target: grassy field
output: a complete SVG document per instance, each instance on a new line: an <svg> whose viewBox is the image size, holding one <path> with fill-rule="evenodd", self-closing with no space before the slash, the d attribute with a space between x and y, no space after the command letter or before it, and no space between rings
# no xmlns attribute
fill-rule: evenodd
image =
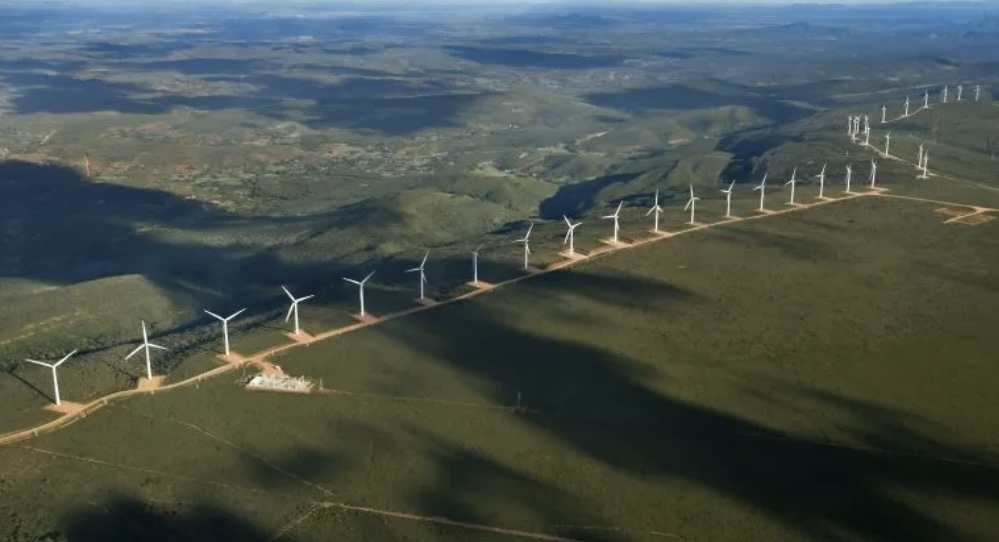
<svg viewBox="0 0 999 542"><path fill-rule="evenodd" d="M244 392L224 377L191 389L136 399L102 411L67 429L0 452L0 510L6 540L101 540L143 536L261 540L282 532L281 540L363 540L516 539L511 535L427 522L432 517L582 540L659 540L668 533L685 540L989 540L996 535L993 518L999 511L999 469L975 463L999 464L998 405L989 385L995 378L994 308L999 299L997 222L974 226L943 224L934 204L862 197L794 213L697 232L543 276L476 298L289 352L273 360L292 373L322 379L328 394L305 396Z"/></svg>

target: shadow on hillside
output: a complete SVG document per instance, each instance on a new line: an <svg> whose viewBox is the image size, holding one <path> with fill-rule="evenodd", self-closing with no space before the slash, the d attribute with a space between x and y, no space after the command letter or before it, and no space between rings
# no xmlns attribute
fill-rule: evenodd
<svg viewBox="0 0 999 542"><path fill-rule="evenodd" d="M493 48L455 45L442 47L446 52L459 58L480 64L504 66L518 68L534 68L576 70L616 67L623 64L625 57L618 55L598 54L554 53L525 49Z"/></svg>
<svg viewBox="0 0 999 542"><path fill-rule="evenodd" d="M775 521L818 539L838 538L846 533L869 540L927 542L940 540L971 541L958 525L950 525L896 496L898 489L946 495L999 507L999 474L994 468L836 447L802 440L734 416L662 395L643 384L651 376L643 360L629 359L585 343L543 335L544 320L528 328L517 323L501 321L481 303L466 303L397 325L379 326L378 331L410 348L414 348L489 384L490 394L497 404L510 404L510 398L522 394L524 406L545 411L539 415L524 415L523 422L545 432L579 453L637 477L687 480L761 511ZM820 398L831 407L850 414L856 429L852 432L865 446L902 450L916 442L917 436L903 427L904 417L883 411L873 420L862 403L837 401L828 394ZM990 454L958 449L919 435L919 445L943 457L996 463ZM627 285L602 290L607 300L626 294L615 303L628 303ZM462 329L443 342L437 335L440 329ZM653 294L645 294L652 304L668 306ZM648 355L669 358L668 351ZM575 276L563 278L573 288Z"/></svg>
<svg viewBox="0 0 999 542"><path fill-rule="evenodd" d="M691 110L716 108L726 106L745 106L776 124L782 124L805 118L813 114L812 110L758 95L747 90L740 92L735 90L725 93L701 89L681 84L672 84L656 87L635 88L617 92L593 93L585 95L584 99L593 105L610 108L632 114L638 114L650 110Z"/></svg>
<svg viewBox="0 0 999 542"><path fill-rule="evenodd" d="M215 542L223 540L246 542L266 542L273 539L269 534L241 518L237 517L222 509L208 505L181 506L180 510L167 506L150 504L134 498L122 495L116 495L106 499L97 507L88 508L77 512L68 519L63 530L68 542L175 542L181 540L192 542ZM290 542L294 538L286 536L281 538Z"/></svg>
<svg viewBox="0 0 999 542"><path fill-rule="evenodd" d="M377 71L333 66L319 69L331 74L358 72L357 76L347 76L336 82L325 82L313 78L254 73L260 67L250 60L200 58L142 63L137 67L149 70L176 70L185 74L202 75L209 81L255 85L257 90L245 95L229 94L194 96L167 94L143 85L25 71L4 70L0 61L0 79L16 91L11 103L18 114L54 113L59 114L107 111L129 114L165 114L178 107L209 111L232 109L246 109L280 120L293 119L315 129L335 127L387 134L407 134L430 128L462 127L459 114L493 93L457 88L436 78L424 78L418 72L404 77ZM312 102L304 105L292 102L297 100Z"/></svg>
<svg viewBox="0 0 999 542"><path fill-rule="evenodd" d="M719 140L714 150L726 152L732 155L728 163L719 175L723 178L746 182L751 182L755 185L762 173L758 171L761 159L766 152L792 141L791 137L782 134L770 133L755 133L753 134L738 134L726 136Z"/></svg>

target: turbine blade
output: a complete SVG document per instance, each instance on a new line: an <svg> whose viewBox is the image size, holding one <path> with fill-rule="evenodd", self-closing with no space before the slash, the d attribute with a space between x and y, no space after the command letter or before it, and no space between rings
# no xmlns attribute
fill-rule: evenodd
<svg viewBox="0 0 999 542"><path fill-rule="evenodd" d="M137 347L127 355L124 359L127 360L137 353L143 350L147 343L143 343L145 344L142 344ZM148 345L152 346L151 343Z"/></svg>
<svg viewBox="0 0 999 542"><path fill-rule="evenodd" d="M289 321L292 314L297 303L298 302L293 302L290 306L288 311L286 315L285 322Z"/></svg>
<svg viewBox="0 0 999 542"><path fill-rule="evenodd" d="M344 277L343 280L347 282L355 284L360 285L360 282L356 280Z"/></svg>
<svg viewBox="0 0 999 542"><path fill-rule="evenodd" d="M569 239L572 234L572 229L570 228L567 232L564 238L563 244L567 244Z"/></svg>
<svg viewBox="0 0 999 542"><path fill-rule="evenodd" d="M295 298L293 296L290 292L286 287L282 285L281 287L282 289L287 295L290 299L294 301Z"/></svg>
<svg viewBox="0 0 999 542"><path fill-rule="evenodd" d="M305 301L314 297L316 296L314 295L308 295L306 296L305 296L296 300L296 302L300 302Z"/></svg>
<svg viewBox="0 0 999 542"><path fill-rule="evenodd" d="M234 318L246 310L246 308L244 308L230 315L226 320L230 320Z"/></svg>
<svg viewBox="0 0 999 542"><path fill-rule="evenodd" d="M53 365L53 367L57 367L68 360L69 358L75 354L79 350L74 350L70 352L70 353L66 355L60 360Z"/></svg>
<svg viewBox="0 0 999 542"><path fill-rule="evenodd" d="M148 346L152 348L164 350L168 350L168 348L163 346L151 343L149 343Z"/></svg>
<svg viewBox="0 0 999 542"><path fill-rule="evenodd" d="M422 269L419 267L414 268L408 269L404 271L406 273L419 271Z"/></svg>
<svg viewBox="0 0 999 542"><path fill-rule="evenodd" d="M361 282L362 284L367 282L375 273L375 271L371 271Z"/></svg>
<svg viewBox="0 0 999 542"><path fill-rule="evenodd" d="M429 255L429 251L427 251L424 256L421 262L420 266L421 270L424 266L427 260Z"/></svg>
<svg viewBox="0 0 999 542"><path fill-rule="evenodd" d="M210 311L206 310L204 310L204 312L215 318L219 320L224 320L222 317Z"/></svg>
<svg viewBox="0 0 999 542"><path fill-rule="evenodd" d="M564 216L563 214L563 218L566 224L570 227L571 227L571 223L565 214Z"/></svg>
<svg viewBox="0 0 999 542"><path fill-rule="evenodd" d="M48 363L30 359L26 359L26 361L32 363L46 367L51 368L53 367L53 365Z"/></svg>
<svg viewBox="0 0 999 542"><path fill-rule="evenodd" d="M620 201L618 206L614 214L615 217L619 216L619 214L622 208L623 204L623 200L621 201Z"/></svg>

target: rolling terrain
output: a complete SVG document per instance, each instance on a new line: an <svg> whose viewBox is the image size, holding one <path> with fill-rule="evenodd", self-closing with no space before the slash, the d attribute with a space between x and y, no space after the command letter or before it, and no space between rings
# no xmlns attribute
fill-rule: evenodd
<svg viewBox="0 0 999 542"><path fill-rule="evenodd" d="M140 319L167 351L154 354L154 370L169 385L220 367L221 327L204 313L248 310L230 326L234 351L246 356L288 343L284 286L315 298L301 305L303 328L313 334L356 324L357 290L340 279L376 272L366 292L368 311L379 317L416 307L413 268L430 249L428 296L442 302L471 291L471 250L481 246L479 276L493 284L524 276L519 239L533 222L531 265L542 270L563 260L564 215L583 222L574 240L582 254L598 253L612 229L607 216L622 202L622 239L650 237L652 195L658 190L666 232L691 229L683 206L692 188L701 225L724 221L724 189L734 180L733 215L758 216L756 184L767 173L767 209L788 209L790 172L797 167L796 202L816 201L818 170L827 166L825 195L840 198L847 163L861 191L874 158L882 193L694 231L278 354L270 362L324 384L322 393L299 397L241 389L248 367L181 389L115 402L65 428L0 450L0 538L17 542L115 540L437 540L990 540L999 491L991 353L998 227L987 209L980 222L953 220L973 206L999 208L993 11L973 6L912 6L904 18L877 8L611 9L500 11L352 12L289 5L250 12L208 6L80 11L71 7L0 7L0 395L0 435L53 420L50 373L21 359L53 360L79 350L59 372L63 400L83 404L139 385L143 364L124 359L141 338ZM844 130L847 114L870 114L874 149L851 143ZM921 180L914 165L919 144L929 151L931 176ZM915 114L898 119L907 95ZM889 129L892 157L879 156ZM916 111L928 90L932 107Z"/></svg>

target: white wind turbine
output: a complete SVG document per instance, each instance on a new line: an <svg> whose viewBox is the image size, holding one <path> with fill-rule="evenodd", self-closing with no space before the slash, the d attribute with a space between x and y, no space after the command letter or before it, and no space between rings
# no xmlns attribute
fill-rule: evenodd
<svg viewBox="0 0 999 542"><path fill-rule="evenodd" d="M850 118L850 128L849 135L852 141L856 142L857 128L857 118L852 116Z"/></svg>
<svg viewBox="0 0 999 542"><path fill-rule="evenodd" d="M790 199L788 203L791 205L794 205L795 188L797 183L796 176L796 167L792 170L792 175L790 180L785 183L785 186L789 185L791 186Z"/></svg>
<svg viewBox="0 0 999 542"><path fill-rule="evenodd" d="M533 228L534 223L531 222L525 236L521 239L514 241L516 243L524 243L524 270L529 270L529 257L530 253L529 242L529 237Z"/></svg>
<svg viewBox="0 0 999 542"><path fill-rule="evenodd" d="M871 162L870 186L871 189L875 188L876 178L877 167L877 163L874 159Z"/></svg>
<svg viewBox="0 0 999 542"><path fill-rule="evenodd" d="M890 146L891 134L890 130L886 133L885 140L885 151L884 153L885 157L890 157Z"/></svg>
<svg viewBox="0 0 999 542"><path fill-rule="evenodd" d="M685 210L690 209L691 215L689 224L694 225L695 223L695 209L696 203L700 198L695 196L693 188L691 183L690 188L690 197L684 209Z"/></svg>
<svg viewBox="0 0 999 542"><path fill-rule="evenodd" d="M764 211L765 194L765 189L768 172L765 172L764 176L761 181L760 185L753 187L753 191L758 190L760 191L760 200L759 211L762 212Z"/></svg>
<svg viewBox="0 0 999 542"><path fill-rule="evenodd" d="M887 108L884 104L881 109L881 122L882 124L886 123L886 112Z"/></svg>
<svg viewBox="0 0 999 542"><path fill-rule="evenodd" d="M924 144L920 142L918 149L917 161L916 168L918 169L921 167L922 163L923 156L924 150Z"/></svg>
<svg viewBox="0 0 999 542"><path fill-rule="evenodd" d="M846 167L845 184L845 193L851 193L852 168L852 164L848 164Z"/></svg>
<svg viewBox="0 0 999 542"><path fill-rule="evenodd" d="M868 130L867 128L864 133L865 137L864 141L862 145L865 147L869 147L870 145L870 136L871 132L868 126Z"/></svg>
<svg viewBox="0 0 999 542"><path fill-rule="evenodd" d="M823 200L824 196L824 192L825 174L827 164L825 162L819 174L815 176L819 179L820 186L819 187L819 193L818 198Z"/></svg>
<svg viewBox="0 0 999 542"><path fill-rule="evenodd" d="M366 315L365 306L364 287L366 283L375 273L375 271L371 271L364 279L359 281L351 278L343 277L344 281L357 285L359 288L359 299L360 309L359 314L362 318Z"/></svg>
<svg viewBox="0 0 999 542"><path fill-rule="evenodd" d="M928 150L923 153L922 164L922 173L920 177L924 179L928 177Z"/></svg>
<svg viewBox="0 0 999 542"><path fill-rule="evenodd" d="M143 343L126 356L125 360L129 359L137 353L145 349L145 358L147 373L147 379L151 381L153 378L153 374L151 368L151 357L150 350L154 348L156 349L167 350L167 348L153 343L149 342L147 329L144 321L141 321L143 339Z"/></svg>
<svg viewBox="0 0 999 542"><path fill-rule="evenodd" d="M854 125L853 121L853 117L852 115L848 115L848 129L847 134L852 137L853 135L853 129Z"/></svg>
<svg viewBox="0 0 999 542"><path fill-rule="evenodd" d="M419 300L423 301L425 298L424 292L427 281L425 274L425 264L429 255L429 251L427 251L424 256L419 266L406 270L407 273L414 272L419 272L419 279L420 293Z"/></svg>
<svg viewBox="0 0 999 542"><path fill-rule="evenodd" d="M203 311L222 322L224 339L224 352L225 356L229 356L230 352L228 330L228 322L246 310L245 307L225 318L218 315L207 310Z"/></svg>
<svg viewBox="0 0 999 542"><path fill-rule="evenodd" d="M479 284L478 273L478 256L479 252L483 245L480 245L472 251L473 261L473 284Z"/></svg>
<svg viewBox="0 0 999 542"><path fill-rule="evenodd" d="M614 223L613 236L613 242L615 245L618 244L619 225L619 214L621 210L623 205L623 201L621 201L615 211L612 215L603 216L602 219L613 219Z"/></svg>
<svg viewBox="0 0 999 542"><path fill-rule="evenodd" d="M910 98L907 96L904 103L904 110L903 117L908 117L910 114Z"/></svg>
<svg viewBox="0 0 999 542"><path fill-rule="evenodd" d="M928 90L924 90L924 100L923 107L924 109L929 108L929 94Z"/></svg>
<svg viewBox="0 0 999 542"><path fill-rule="evenodd" d="M576 227L580 226L583 222L578 222L574 224L564 215L563 216L568 228L563 244L569 244L568 254L571 256L575 254L574 247L574 231Z"/></svg>
<svg viewBox="0 0 999 542"><path fill-rule="evenodd" d="M975 100L973 101L977 102L979 101L981 86L980 88L980 84L976 84L975 89Z"/></svg>
<svg viewBox="0 0 999 542"><path fill-rule="evenodd" d="M866 114L863 115L864 127L864 131L870 131L870 127L869 116Z"/></svg>
<svg viewBox="0 0 999 542"><path fill-rule="evenodd" d="M730 185L727 189L719 190L726 195L726 212L725 217L728 218L731 216L731 199L735 181L733 180Z"/></svg>
<svg viewBox="0 0 999 542"><path fill-rule="evenodd" d="M942 92L942 103L947 103L948 93L948 87L949 86L945 85Z"/></svg>
<svg viewBox="0 0 999 542"><path fill-rule="evenodd" d="M958 84L957 89L957 101L962 101L963 86Z"/></svg>
<svg viewBox="0 0 999 542"><path fill-rule="evenodd" d="M647 216L654 213L654 226L653 233L659 233L659 223L660 215L663 211L662 207L659 205L658 200L659 190L657 189L655 193L654 200L654 205L650 208L646 214Z"/></svg>
<svg viewBox="0 0 999 542"><path fill-rule="evenodd" d="M57 374L57 368L78 351L74 350L58 361L54 363L43 362L30 359L26 359L28 362L50 368L52 371L55 404L60 406L61 402Z"/></svg>
<svg viewBox="0 0 999 542"><path fill-rule="evenodd" d="M291 304L285 320L287 323L294 314L294 335L300 335L299 315L298 306L300 302L305 301L314 297L314 295L310 295L299 298L295 298L285 286L281 286L282 289L291 301Z"/></svg>

